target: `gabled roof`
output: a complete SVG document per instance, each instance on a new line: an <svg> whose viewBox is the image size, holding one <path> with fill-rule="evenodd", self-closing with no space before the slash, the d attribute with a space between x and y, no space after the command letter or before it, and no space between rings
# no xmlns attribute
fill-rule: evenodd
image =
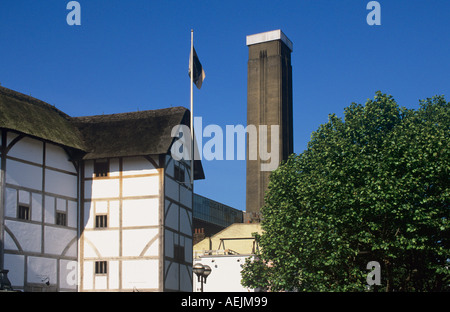
<svg viewBox="0 0 450 312"><path fill-rule="evenodd" d="M189 124L189 112L186 108L180 107L172 108L106 115L79 117L72 118L72 124L78 128L83 136L88 152L83 158L86 159L94 159L111 157L149 155L164 154L168 152L172 142L171 131L174 126L181 124Z"/></svg>
<svg viewBox="0 0 450 312"><path fill-rule="evenodd" d="M190 125L189 110L183 107L178 107L117 114L79 117L71 117L49 104L34 98L0 86L0 128L9 129L49 141L58 144L78 150L83 160L116 157L153 155L168 154L174 139L171 135L172 128L181 124ZM201 161L194 161L194 179L205 179Z"/></svg>

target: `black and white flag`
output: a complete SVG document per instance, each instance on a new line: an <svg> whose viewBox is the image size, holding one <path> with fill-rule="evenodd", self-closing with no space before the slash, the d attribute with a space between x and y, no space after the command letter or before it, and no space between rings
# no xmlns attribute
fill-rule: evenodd
<svg viewBox="0 0 450 312"><path fill-rule="evenodd" d="M205 78L205 73L194 48L193 49L193 82L197 87L199 89L201 88L203 81ZM191 77L191 73L192 71L191 66L191 62L189 62L189 77ZM191 61L191 57L190 55L190 59Z"/></svg>

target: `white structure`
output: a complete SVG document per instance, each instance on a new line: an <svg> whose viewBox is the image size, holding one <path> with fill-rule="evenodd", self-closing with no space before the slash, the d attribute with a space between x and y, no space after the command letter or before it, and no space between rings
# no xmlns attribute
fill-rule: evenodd
<svg viewBox="0 0 450 312"><path fill-rule="evenodd" d="M0 86L0 162L1 166L0 193L0 268L9 270L8 276L14 289L35 291L192 291L192 207L193 187L190 183L190 164L173 160L169 153L173 139L170 135L172 126L189 123L189 112L181 107L152 111L72 118L46 103ZM201 163L196 161L194 179L204 178Z"/></svg>
<svg viewBox="0 0 450 312"><path fill-rule="evenodd" d="M252 259L259 248L253 233L262 233L261 225L258 223L235 223L210 237L204 239L193 246L194 254L194 265L198 263L203 265L207 265L211 268L211 272L207 278L206 284L203 285L203 292L209 292L223 291L226 292L252 292L256 290L241 286L241 271L246 259ZM195 275L194 278L193 291L201 291L201 281L200 283Z"/></svg>
<svg viewBox="0 0 450 312"><path fill-rule="evenodd" d="M279 29L275 30L256 34L247 36L246 39L246 44L247 46L265 42L279 40L286 44L287 47L292 51L293 51L293 44L285 34Z"/></svg>
<svg viewBox="0 0 450 312"><path fill-rule="evenodd" d="M2 129L2 151L6 150L6 154L2 152L2 182L3 222L2 231L4 255L4 267L10 270L9 277L13 285L20 288L26 286L26 290L32 291L45 287L55 291L57 284L61 290L76 290L76 284L68 285L65 278L60 278L68 275L67 269L70 263L77 260L78 209L77 188L77 172L72 162L60 160L67 158L64 149L54 144L38 140L13 132ZM51 287L47 287L45 283L49 283Z"/></svg>
<svg viewBox="0 0 450 312"><path fill-rule="evenodd" d="M211 272L203 285L203 292L254 292L254 289L247 288L241 285L241 275L242 267L246 259L254 255L230 254L225 250L221 251L216 251L210 254L202 255L195 259L193 264L200 263L203 265L207 265L211 268ZM197 292L201 291L201 282L199 282L197 276L194 276L193 287L193 291Z"/></svg>

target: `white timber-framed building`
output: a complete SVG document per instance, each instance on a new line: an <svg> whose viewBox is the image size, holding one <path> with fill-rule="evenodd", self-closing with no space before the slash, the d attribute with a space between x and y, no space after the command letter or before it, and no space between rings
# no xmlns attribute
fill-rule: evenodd
<svg viewBox="0 0 450 312"><path fill-rule="evenodd" d="M189 111L181 106L157 110L72 118L46 102L0 86L0 162L1 166L0 189L0 269L9 270L8 276L14 289L25 291L192 291L192 245L193 186L190 182L190 161L177 161L170 156L170 148L175 139L171 135L172 128L180 124L189 125ZM204 179L201 161L194 161L194 179Z"/></svg>

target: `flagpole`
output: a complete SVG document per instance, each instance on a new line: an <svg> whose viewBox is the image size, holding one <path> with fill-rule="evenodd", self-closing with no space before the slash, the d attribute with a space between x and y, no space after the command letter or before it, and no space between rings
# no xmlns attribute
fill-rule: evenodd
<svg viewBox="0 0 450 312"><path fill-rule="evenodd" d="M193 78L194 74L193 53L194 48L193 43L193 29L191 29L191 50L190 57L191 73L190 77L191 81L190 86L190 115L191 137L191 168L190 172L191 182L191 187L193 191L194 169L194 131L193 104Z"/></svg>

